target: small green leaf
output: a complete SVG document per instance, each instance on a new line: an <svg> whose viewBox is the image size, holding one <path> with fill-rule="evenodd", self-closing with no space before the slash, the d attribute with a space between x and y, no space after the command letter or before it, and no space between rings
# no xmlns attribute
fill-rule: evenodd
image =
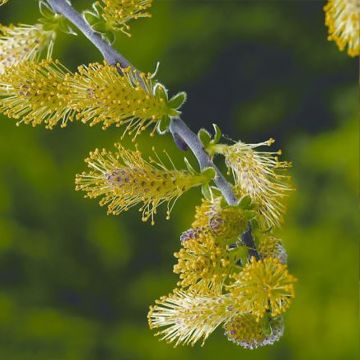
<svg viewBox="0 0 360 360"><path fill-rule="evenodd" d="M168 100L168 96L166 88L161 83L157 83L154 88L155 88L155 95L163 99L167 102Z"/></svg>
<svg viewBox="0 0 360 360"><path fill-rule="evenodd" d="M210 142L211 138L211 137L210 133L205 129L201 128L198 133L198 137L204 147L205 149Z"/></svg>
<svg viewBox="0 0 360 360"><path fill-rule="evenodd" d="M178 117L180 114L180 112L178 110L170 108L168 111L168 116L174 117Z"/></svg>
<svg viewBox="0 0 360 360"><path fill-rule="evenodd" d="M162 117L162 118L158 123L157 128L157 132L161 135L163 135L167 133L169 129L170 121L170 120L169 116L166 115Z"/></svg>
<svg viewBox="0 0 360 360"><path fill-rule="evenodd" d="M214 136L212 142L214 144L218 143L220 141L222 134L220 127L216 124L213 124L214 130Z"/></svg>
<svg viewBox="0 0 360 360"><path fill-rule="evenodd" d="M188 171L194 174L195 173L196 173L195 169L193 167L190 163L188 159L185 157L184 156L184 161L187 169Z"/></svg>
<svg viewBox="0 0 360 360"><path fill-rule="evenodd" d="M259 229L259 224L256 218L257 217L253 217L253 219L252 217L250 221L249 221L251 228L253 231Z"/></svg>
<svg viewBox="0 0 360 360"><path fill-rule="evenodd" d="M249 209L251 207L252 201L249 195L245 195L243 196L242 196L239 202L239 207L243 209Z"/></svg>
<svg viewBox="0 0 360 360"><path fill-rule="evenodd" d="M213 167L210 167L203 169L201 173L203 175L209 180L207 181L210 181L214 179L216 175L216 172L214 168Z"/></svg>
<svg viewBox="0 0 360 360"><path fill-rule="evenodd" d="M203 186L202 184L201 190L203 195L205 199L211 201L212 199L212 194L210 186L208 184L204 184Z"/></svg>
<svg viewBox="0 0 360 360"><path fill-rule="evenodd" d="M180 92L171 98L168 103L168 106L173 109L179 109L185 102L187 98L187 94L184 92Z"/></svg>

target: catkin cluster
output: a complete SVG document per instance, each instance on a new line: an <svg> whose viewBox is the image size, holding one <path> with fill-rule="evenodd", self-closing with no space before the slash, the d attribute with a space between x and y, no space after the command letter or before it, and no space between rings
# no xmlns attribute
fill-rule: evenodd
<svg viewBox="0 0 360 360"><path fill-rule="evenodd" d="M179 275L178 287L169 295L161 298L150 308L148 319L150 327L155 329L162 328L157 333L163 340L174 343L174 345L185 344L193 345L198 341L204 342L217 327L222 325L226 337L231 341L245 348L251 349L272 344L282 336L284 329L283 315L288 309L294 297L294 284L296 279L288 272L285 253L281 240L258 229L253 231L254 245L258 250L257 257L250 257L247 246L242 240L241 236L247 229L248 223L258 216L248 207L231 207L224 205L220 197L212 200L205 200L197 207L192 227L180 236L181 248L175 255L177 263L174 267L174 272Z"/></svg>
<svg viewBox="0 0 360 360"><path fill-rule="evenodd" d="M263 151L258 148L273 145L273 139L256 144L247 144L243 142L221 143L221 130L216 125L214 138L203 129L199 131L194 148L203 152L207 160L219 155L228 169L232 189L238 201L232 206L228 205L216 184L219 177L215 166L195 171L186 159L186 169L177 169L166 151L164 161L153 148L152 156L146 157L136 147L132 150L119 143L115 144L115 150L94 149L85 160L88 170L76 175L76 190L83 192L87 198L97 198L101 206L106 206L108 214L118 215L138 205L142 221L150 220L152 225L159 207L164 203L168 219L177 200L186 192L195 187L201 187L204 197L201 204L196 207L193 223L180 237L180 249L174 254L176 261L173 270L178 276L178 281L172 293L159 299L150 309L148 319L151 328L157 329L161 338L176 345L202 343L221 325L228 340L248 349L274 344L284 333L284 313L288 310L295 295L294 290L295 277L288 272L286 251L276 232L284 219L287 197L292 188L286 171L292 164L278 159L282 151ZM127 134L134 140L143 130L153 127L151 134L168 132L172 121L180 115L180 109L187 96L182 92L169 99L166 87L154 79L154 74L140 72L132 67L125 68L105 63L95 63L79 66L74 73L51 57L56 25L40 21L37 25L0 26L0 111L20 124L43 125L50 130L57 125L64 127L70 122L77 121L90 125L101 124L104 129L112 125L123 128L123 136ZM332 37L343 49L346 45L351 56L359 53L359 17L353 12L359 10L359 0L330 0L326 8L326 22ZM102 0L93 6L95 16L104 20L108 28L128 33L130 20L148 16L153 0ZM39 59L47 49L47 59ZM0 6L8 1L0 0ZM59 20L57 15L49 18Z"/></svg>

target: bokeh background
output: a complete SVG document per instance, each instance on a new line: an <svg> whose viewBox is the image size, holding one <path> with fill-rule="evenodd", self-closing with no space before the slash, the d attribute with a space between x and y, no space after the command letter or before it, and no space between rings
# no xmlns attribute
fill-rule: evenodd
<svg viewBox="0 0 360 360"><path fill-rule="evenodd" d="M335 44L327 41L327 30L324 25L323 1L174 1L155 1L151 18L132 23L132 37L118 36L115 46L141 70L152 71L160 60L158 79L168 86L171 94L181 90L189 92L183 118L196 130L218 122L226 135L248 142L258 142L273 136L284 152L284 158L294 162L292 173L297 190L291 197L286 224L280 232L288 250L290 270L298 277L296 300L286 316L286 331L282 340L273 346L254 351L244 350L227 341L220 328L203 346L173 348L159 341L148 328L146 316L148 307L157 298L171 291L178 278L171 272L175 261L172 255L179 247L179 234L191 224L194 205L200 202L200 193L194 189L178 201L170 221L165 221L163 211L158 215L156 226L141 223L138 212L134 210L117 217L107 216L104 209L74 191L74 174L85 169L84 158L95 147L110 147L120 139L121 130L112 128L102 132L100 126L92 128L79 124L49 131L41 127L15 126L14 121L0 115L0 358L6 360L120 360L265 359L302 360L306 359L349 360L358 358L358 227L356 202L358 185L358 106L357 61L338 51ZM54 53L71 69L82 63L101 61L99 53L81 35L77 37L59 34ZM12 0L0 10L1 23L35 23L39 16L36 1ZM176 149L169 137L154 138L144 135L139 139L142 149L149 150L154 143L158 149L166 148L174 157L177 165L181 168L183 154ZM77 9L85 9L89 2L72 0Z"/></svg>

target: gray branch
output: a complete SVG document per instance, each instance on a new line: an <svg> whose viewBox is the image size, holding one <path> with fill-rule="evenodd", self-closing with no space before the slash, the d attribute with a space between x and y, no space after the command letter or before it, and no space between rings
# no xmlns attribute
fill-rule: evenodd
<svg viewBox="0 0 360 360"><path fill-rule="evenodd" d="M200 168L203 169L210 167L214 168L216 172L216 176L214 181L229 205L235 205L238 201L233 192L232 187L227 181L206 152L196 134L188 128L188 126L179 118L171 120L170 130L176 143L181 149L185 150L185 144L191 149L198 161ZM54 11L64 16L84 34L102 54L105 60L112 65L119 64L123 67L132 66L130 62L109 45L100 35L96 33L84 19L71 5L67 0L47 0L47 1Z"/></svg>
<svg viewBox="0 0 360 360"><path fill-rule="evenodd" d="M214 180L215 183L230 206L231 205L236 205L238 201L233 192L231 186L224 177L220 171L212 161L211 159L204 149L202 144L195 133L186 125L184 121L179 118L175 118L171 120L170 127L170 131L174 137L180 137L187 145L191 150L197 159L199 164L200 168L203 169L210 167L214 168L216 172L216 176Z"/></svg>

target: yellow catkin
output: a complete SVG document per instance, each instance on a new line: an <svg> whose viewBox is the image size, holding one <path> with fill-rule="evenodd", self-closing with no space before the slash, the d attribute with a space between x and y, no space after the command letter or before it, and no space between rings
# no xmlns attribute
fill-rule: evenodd
<svg viewBox="0 0 360 360"><path fill-rule="evenodd" d="M101 0L102 15L104 19L110 27L115 30L119 30L130 36L128 22L131 20L135 20L139 18L151 17L151 14L147 11L152 5L152 0Z"/></svg>
<svg viewBox="0 0 360 360"><path fill-rule="evenodd" d="M180 344L187 345L194 345L197 341L202 340L202 345L211 333L220 325L234 316L237 313L231 304L231 301L227 295L212 297L206 296L202 296L179 290L175 290L172 294L163 297L156 301L156 305L150 307L148 315L149 325L151 329L167 327L156 334L160 336L162 340L172 343L176 346Z"/></svg>
<svg viewBox="0 0 360 360"><path fill-rule="evenodd" d="M284 322L283 317L271 318L266 317L257 322L256 318L250 314L241 314L233 318L224 325L225 335L229 340L242 347L248 349L255 349L262 346L271 345L280 339L284 332Z"/></svg>
<svg viewBox="0 0 360 360"><path fill-rule="evenodd" d="M255 316L257 320L261 319L267 311L274 317L284 313L289 307L295 295L294 290L295 277L289 274L287 266L281 263L279 259L267 258L258 261L253 257L250 262L243 268L241 272L233 276L235 281L229 288L232 297L237 305L243 312L250 313Z"/></svg>
<svg viewBox="0 0 360 360"><path fill-rule="evenodd" d="M225 245L219 244L209 230L205 228L198 228L193 230L194 236L182 242L182 248L173 255L179 260L174 267L174 273L179 274L180 280L177 285L185 288L189 288L193 291L200 293L220 293L224 283L228 277L232 269L230 257ZM195 230L200 229L200 231Z"/></svg>
<svg viewBox="0 0 360 360"><path fill-rule="evenodd" d="M68 120L73 120L74 116L74 111L69 109L66 99L69 94L68 90L64 84L64 80L65 74L68 70L61 65L58 61L48 60L43 60L40 62L28 61L9 67L5 73L0 75L0 111L9 117L18 120L18 124L23 123L35 126L39 124L45 124L47 128L51 128L60 122L62 126L65 126Z"/></svg>
<svg viewBox="0 0 360 360"><path fill-rule="evenodd" d="M246 144L239 141L233 145L219 147L220 151L225 157L226 164L232 172L235 179L237 191L241 194L249 195L254 202L258 205L260 214L264 217L266 226L278 226L282 223L285 210L284 199L292 189L289 183L289 176L284 175L280 171L292 165L283 161L279 161L278 156L282 152L266 152L253 150L261 146L269 146L275 141L271 139L265 142L256 144Z"/></svg>
<svg viewBox="0 0 360 360"><path fill-rule="evenodd" d="M105 129L114 123L117 126L126 125L125 133L134 134L134 137L150 125L156 125L163 116L167 114L169 110L165 99L155 90L160 84L154 85L150 75L135 72L129 68L121 70L122 74L119 73L118 68L105 64L94 63L87 66L80 66L76 74L67 76L66 84L71 90L71 97L70 106L78 112L77 118L85 123L89 122L91 126L101 122Z"/></svg>
<svg viewBox="0 0 360 360"><path fill-rule="evenodd" d="M117 151L114 153L104 149L91 152L89 157L85 160L91 171L76 175L76 190L80 190L86 192L86 197L93 198L101 197L100 206L107 205L108 209L108 213L116 215L138 204L142 204L139 210L142 212L142 220L145 221L151 218L152 225L158 206L167 202L167 217L169 217L171 211L177 199L185 192L191 188L202 184L209 180L203 175L191 173L185 170L167 169L162 162L151 161L151 162L144 160L139 150L128 150L119 144L115 144Z"/></svg>
<svg viewBox="0 0 360 360"><path fill-rule="evenodd" d="M0 6L1 6L8 2L10 0L0 0Z"/></svg>
<svg viewBox="0 0 360 360"><path fill-rule="evenodd" d="M360 53L360 0L329 0L324 8L325 14L325 24L327 25L329 34L328 39L336 42L338 48L342 51L346 49L349 56L358 56Z"/></svg>
<svg viewBox="0 0 360 360"><path fill-rule="evenodd" d="M25 61L32 60L38 57L45 48L51 49L56 35L54 31L45 31L43 25L39 24L33 25L25 25L21 24L16 26L13 25L7 26L0 25L0 74L5 72L7 67L18 64Z"/></svg>

